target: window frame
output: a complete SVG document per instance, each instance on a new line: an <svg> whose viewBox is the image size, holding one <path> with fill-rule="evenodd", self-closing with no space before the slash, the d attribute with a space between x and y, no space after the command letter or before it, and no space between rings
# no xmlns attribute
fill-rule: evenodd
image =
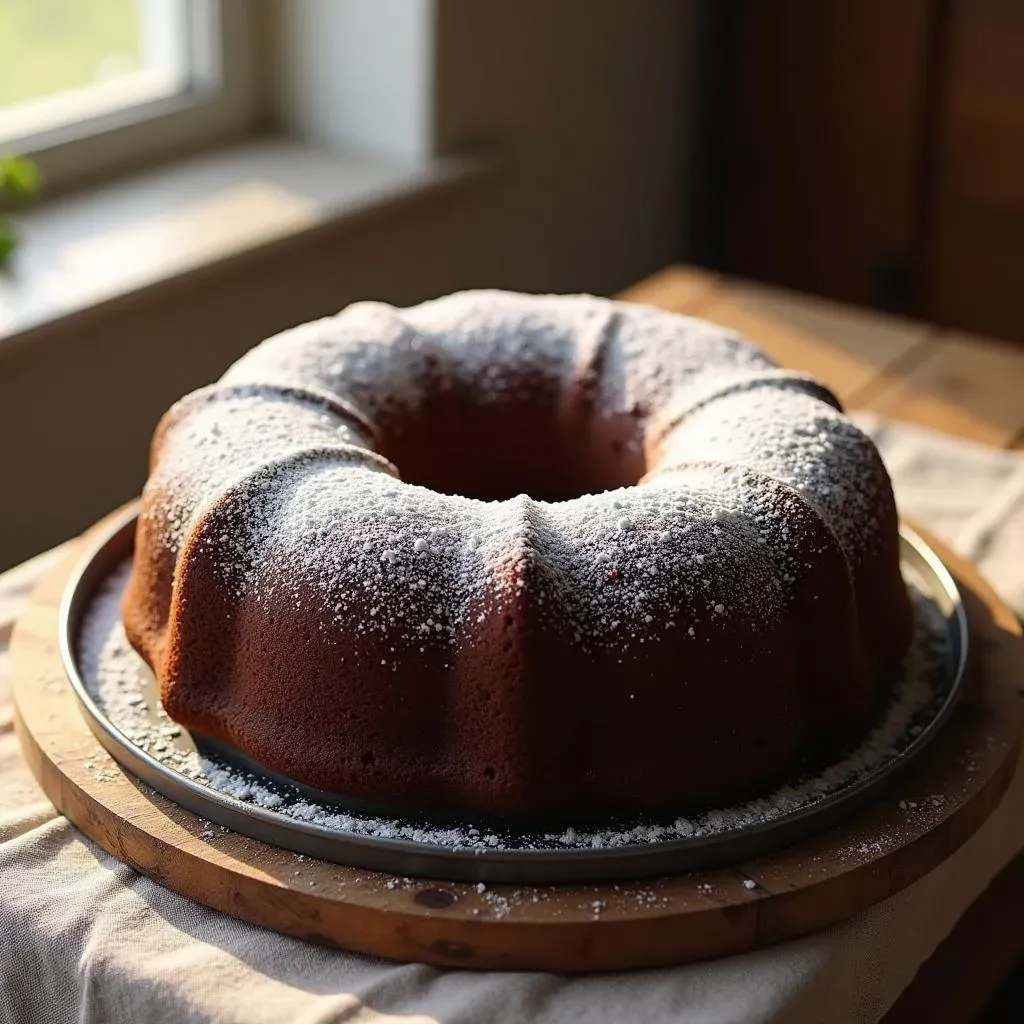
<svg viewBox="0 0 1024 1024"><path fill-rule="evenodd" d="M241 136L256 127L266 111L265 93L256 71L264 35L259 24L265 4L251 0L181 0L186 3L188 66L188 82L181 92L99 112L78 122L51 127L0 143L0 149L33 158L41 169L47 195L125 171L159 162Z"/></svg>

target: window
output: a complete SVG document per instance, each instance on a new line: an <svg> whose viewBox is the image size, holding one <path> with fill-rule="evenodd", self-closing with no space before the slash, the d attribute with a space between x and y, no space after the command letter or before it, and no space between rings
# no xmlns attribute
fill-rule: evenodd
<svg viewBox="0 0 1024 1024"><path fill-rule="evenodd" d="M253 65L257 35L251 23L258 5L249 0L4 0L0 5L0 150L33 155L41 164L51 187L206 144L249 127L258 114Z"/></svg>
<svg viewBox="0 0 1024 1024"><path fill-rule="evenodd" d="M79 0L7 0L0 10L0 138L12 140L61 125L74 124L96 114L178 94L188 85L187 6L179 0L109 0L86 2Z"/></svg>

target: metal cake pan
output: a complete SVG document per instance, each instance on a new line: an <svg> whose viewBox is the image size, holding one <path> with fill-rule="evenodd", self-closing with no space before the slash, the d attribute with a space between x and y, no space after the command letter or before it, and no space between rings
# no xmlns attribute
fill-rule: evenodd
<svg viewBox="0 0 1024 1024"><path fill-rule="evenodd" d="M204 818L264 842L321 859L400 876L417 876L457 881L532 884L574 883L634 879L672 874L746 860L793 843L825 829L879 798L919 757L949 718L966 684L969 627L957 584L938 556L916 532L901 524L901 561L913 571L942 614L949 633L949 657L940 701L917 735L893 757L837 791L771 820L709 835L613 847L557 849L455 848L408 839L374 837L303 821L239 799L195 781L132 742L99 707L85 685L75 647L83 616L99 586L132 553L137 510L131 508L90 547L70 578L59 613L60 647L65 670L91 730L115 760L153 789ZM272 785L281 779L228 752L228 757L262 775ZM324 794L324 802L340 802Z"/></svg>

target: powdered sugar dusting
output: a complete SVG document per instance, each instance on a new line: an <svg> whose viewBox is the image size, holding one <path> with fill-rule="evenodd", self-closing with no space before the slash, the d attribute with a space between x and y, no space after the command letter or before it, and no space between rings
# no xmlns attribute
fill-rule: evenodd
<svg viewBox="0 0 1024 1024"><path fill-rule="evenodd" d="M690 464L698 453L708 461L748 467L791 487L821 512L841 542L851 565L856 566L876 542L879 524L878 509L882 507L889 484L876 449L851 420L818 397L800 390L797 382L763 377L763 386L723 394L715 402L703 405L682 421L670 437L660 472Z"/></svg>
<svg viewBox="0 0 1024 1024"><path fill-rule="evenodd" d="M899 754L919 733L948 689L949 634L940 610L910 580L915 612L915 635L903 672L882 720L855 751L812 777L799 778L769 794L742 804L660 822L639 821L599 830L581 827L540 835L508 835L466 824L450 827L352 814L333 806L314 803L298 792L198 754L181 728L167 718L154 694L151 673L126 640L120 620L120 603L130 570L128 562L111 575L93 599L83 621L77 647L80 670L87 689L104 715L134 744L163 763L167 768L225 795L297 821L309 822L342 833L404 840L452 848L481 851L505 849L600 849L716 835L779 819L844 789Z"/></svg>
<svg viewBox="0 0 1024 1024"><path fill-rule="evenodd" d="M216 385L189 396L170 411L157 440L158 457L144 495L143 524L175 560L189 535L241 598L312 600L324 642L378 635L393 649L383 660L397 671L428 642L454 660L477 637L476 620L526 600L563 609L552 624L586 652L602 649L623 656L655 631L680 643L702 643L715 622L742 620L750 633L766 635L783 621L788 603L820 552L805 547L801 565L790 533L796 495L826 521L854 571L876 549L881 518L892 501L888 481L872 443L799 375L780 370L754 346L706 322L586 296L532 296L480 291L452 296L405 310L368 302L270 339L245 356ZM375 425L417 410L431 393L458 385L485 402L503 399L511 381L526 379L539 401L562 402L574 386L592 397L597 417L635 417L648 446L649 474L641 485L552 503L527 498L487 502L413 486L373 450Z"/></svg>

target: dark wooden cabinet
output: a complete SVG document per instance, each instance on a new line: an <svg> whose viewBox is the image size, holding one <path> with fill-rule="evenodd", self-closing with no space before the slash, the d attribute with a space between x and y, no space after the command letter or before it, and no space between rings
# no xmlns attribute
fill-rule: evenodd
<svg viewBox="0 0 1024 1024"><path fill-rule="evenodd" d="M926 207L925 242L922 251L922 286L918 297L922 311L939 322L1024 341L1024 0L955 0L944 7L943 44L934 68L935 115L928 143L930 176Z"/></svg>
<svg viewBox="0 0 1024 1024"><path fill-rule="evenodd" d="M1024 0L859 0L855 3L823 3L818 0L751 0L732 5L728 88L723 90L726 124L719 264L727 271L856 303L903 312L955 327L1024 340Z"/></svg>

